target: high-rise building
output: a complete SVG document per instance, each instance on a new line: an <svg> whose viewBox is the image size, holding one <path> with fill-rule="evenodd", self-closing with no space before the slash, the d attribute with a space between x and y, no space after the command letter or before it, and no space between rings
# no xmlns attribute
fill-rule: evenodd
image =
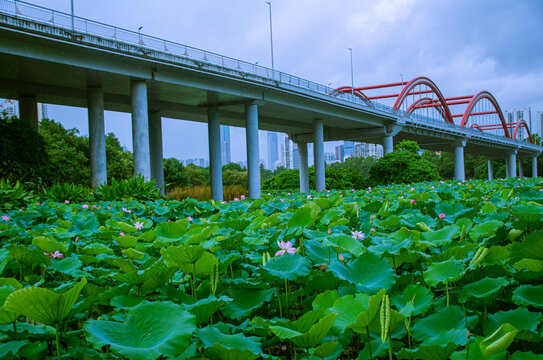
<svg viewBox="0 0 543 360"><path fill-rule="evenodd" d="M340 161L338 162L343 162L345 155L344 145L339 145L335 147L335 160Z"/></svg>
<svg viewBox="0 0 543 360"><path fill-rule="evenodd" d="M354 150L353 156L357 157L361 157L365 158L370 156L374 156L380 159L383 155L383 149L381 145L374 144L368 143L359 143L355 145L355 152Z"/></svg>
<svg viewBox="0 0 543 360"><path fill-rule="evenodd" d="M270 170L274 170L274 165L277 160L279 160L278 147L278 138L277 133L273 132L268 132L267 135L267 139L268 161L268 167Z"/></svg>
<svg viewBox="0 0 543 360"><path fill-rule="evenodd" d="M330 152L325 152L324 155L325 163L332 163L337 161L336 158L335 154Z"/></svg>
<svg viewBox="0 0 543 360"><path fill-rule="evenodd" d="M3 99L0 102L0 113L5 113L8 117L13 116L19 117L19 106L17 100L9 99ZM44 118L48 118L48 109L47 104L43 103L37 103L38 117L39 121Z"/></svg>
<svg viewBox="0 0 543 360"><path fill-rule="evenodd" d="M287 169L292 169L292 142L288 137L284 137L282 142L281 143L281 166L285 167Z"/></svg>
<svg viewBox="0 0 543 360"><path fill-rule="evenodd" d="M292 158L293 156L292 167L294 169L299 169L300 167L300 158L298 145L295 143L293 143L292 150Z"/></svg>
<svg viewBox="0 0 543 360"><path fill-rule="evenodd" d="M344 159L353 155L355 148L355 142L351 141L344 141L343 145L344 149Z"/></svg>
<svg viewBox="0 0 543 360"><path fill-rule="evenodd" d="M535 126L532 124L531 113L531 107L525 107L523 108L517 108L509 110L504 112L504 116L507 123L516 122L520 120L524 120L527 124L530 129L530 133ZM524 128L520 128L516 138L521 140L526 138L527 134ZM499 135L503 135L503 130L499 130L494 133ZM514 129L510 127L511 137Z"/></svg>
<svg viewBox="0 0 543 360"><path fill-rule="evenodd" d="M531 133L536 134L538 134L540 137L543 136L543 111L538 111L537 110L535 119L533 119L532 124L532 128L530 129Z"/></svg>
<svg viewBox="0 0 543 360"><path fill-rule="evenodd" d="M230 127L225 125L221 125L220 130L221 152L221 159L222 165L230 164L231 160L231 152L230 131Z"/></svg>

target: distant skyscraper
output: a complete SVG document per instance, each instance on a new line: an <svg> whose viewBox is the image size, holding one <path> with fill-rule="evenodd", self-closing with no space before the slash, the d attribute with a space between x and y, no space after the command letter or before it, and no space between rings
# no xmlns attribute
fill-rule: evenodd
<svg viewBox="0 0 543 360"><path fill-rule="evenodd" d="M351 141L344 141L343 145L344 147L344 160L345 158L345 157L349 157L353 155L355 148L355 142Z"/></svg>
<svg viewBox="0 0 543 360"><path fill-rule="evenodd" d="M532 124L531 113L531 107L525 107L523 108L517 108L509 110L504 112L504 116L507 123L516 122L522 119L526 122L531 131L533 127L536 127ZM523 139L527 137L527 134L524 128L520 128L517 135L517 139ZM503 130L499 129L498 131L493 131L498 135L503 135ZM510 128L511 136L513 135L514 128Z"/></svg>
<svg viewBox="0 0 543 360"><path fill-rule="evenodd" d="M268 169L273 170L274 165L277 160L279 160L278 147L278 140L277 133L273 132L268 132L267 135L268 157Z"/></svg>
<svg viewBox="0 0 543 360"><path fill-rule="evenodd" d="M281 166L283 166L287 169L292 169L292 142L288 137L284 137L282 142L281 143Z"/></svg>
<svg viewBox="0 0 543 360"><path fill-rule="evenodd" d="M339 145L335 147L335 160L340 161L338 162L343 162L345 154L344 147L344 145Z"/></svg>
<svg viewBox="0 0 543 360"><path fill-rule="evenodd" d="M336 162L335 154L330 152L325 152L324 154L325 162L327 163L331 163Z"/></svg>
<svg viewBox="0 0 543 360"><path fill-rule="evenodd" d="M533 128L532 130L531 128L531 132L539 135L540 137L543 136L543 111L537 111L535 121L534 120L532 124Z"/></svg>
<svg viewBox="0 0 543 360"><path fill-rule="evenodd" d="M9 99L3 99L0 103L0 113L5 112L7 116L14 116L19 117L19 106L17 100ZM38 117L38 121L44 118L48 118L48 109L47 104L41 103L37 103Z"/></svg>
<svg viewBox="0 0 543 360"><path fill-rule="evenodd" d="M220 128L221 150L221 157L222 165L230 164L231 160L231 149L230 134L230 130L229 126L223 125L222 124Z"/></svg>
<svg viewBox="0 0 543 360"><path fill-rule="evenodd" d="M374 144L368 143L359 143L355 145L355 152L354 150L353 156L357 157L361 157L365 158L370 156L374 156L380 159L383 155L383 149L381 145Z"/></svg>
<svg viewBox="0 0 543 360"><path fill-rule="evenodd" d="M296 143L293 143L292 150L293 148L292 153L293 157L292 166L293 169L299 169L300 167L300 158L298 146Z"/></svg>

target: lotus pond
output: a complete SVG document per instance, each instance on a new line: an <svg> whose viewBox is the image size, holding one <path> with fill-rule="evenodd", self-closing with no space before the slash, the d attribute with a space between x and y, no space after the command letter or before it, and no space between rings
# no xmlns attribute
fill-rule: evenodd
<svg viewBox="0 0 543 360"><path fill-rule="evenodd" d="M44 203L1 214L0 229L0 358L123 359L255 359L259 358L296 359L543 359L542 331L543 310L543 182L539 179L512 179L506 180L426 183L351 191L331 191L308 195L282 193L233 202L168 201L88 204Z"/></svg>

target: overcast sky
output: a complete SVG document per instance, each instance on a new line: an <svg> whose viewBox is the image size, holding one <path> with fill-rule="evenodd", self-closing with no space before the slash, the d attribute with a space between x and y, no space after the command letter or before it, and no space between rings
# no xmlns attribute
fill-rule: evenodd
<svg viewBox="0 0 543 360"><path fill-rule="evenodd" d="M272 4L275 69L334 87L351 84L349 48L353 48L354 77L355 87L407 80L419 76L427 76L435 82L446 97L473 94L481 90L488 90L497 98L503 110L528 106L532 108L532 118L543 106L543 0L344 0L340 1L308 0L273 0ZM75 15L134 30L141 26L144 33L266 66L271 66L268 6L264 0L154 0L74 0ZM182 159L208 156L206 124L163 119L164 156ZM86 109L49 106L49 116L69 127L77 127L83 135L88 133ZM114 131L123 145L131 149L130 114L106 112L106 131ZM232 128L232 161L244 161L246 157L244 128ZM70 13L70 0L34 0L30 2ZM265 137L261 135L261 158L266 159Z"/></svg>

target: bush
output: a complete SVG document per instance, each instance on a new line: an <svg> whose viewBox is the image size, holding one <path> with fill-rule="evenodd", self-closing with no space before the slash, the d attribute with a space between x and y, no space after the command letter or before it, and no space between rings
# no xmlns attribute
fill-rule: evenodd
<svg viewBox="0 0 543 360"><path fill-rule="evenodd" d="M329 168L325 168L326 189L350 189L354 188L359 189L367 186L367 182L355 169ZM299 169L290 169L282 172L278 175L265 182L262 187L262 191L292 190L294 191L299 190ZM315 182L314 167L309 167L309 188L311 189L315 187Z"/></svg>
<svg viewBox="0 0 543 360"><path fill-rule="evenodd" d="M174 187L183 187L187 185L189 181L189 178L186 170L182 163L178 160L174 158L168 158L164 160L164 175L165 189L167 190Z"/></svg>
<svg viewBox="0 0 543 360"><path fill-rule="evenodd" d="M399 148L391 153L385 155L370 169L370 180L372 184L384 185L398 183L407 183L429 181L435 181L441 179L435 165L418 154L414 152L416 148L409 144L408 149L402 150L401 142Z"/></svg>
<svg viewBox="0 0 543 360"><path fill-rule="evenodd" d="M21 183L18 180L14 185L9 180L1 179L0 182L0 210L3 211L16 209L24 207L35 200L35 197L33 191L26 191Z"/></svg>
<svg viewBox="0 0 543 360"><path fill-rule="evenodd" d="M157 188L155 180L147 181L140 174L140 176L123 180L112 180L110 185L103 185L95 190L94 193L95 199L105 201L133 201L131 200L142 202L155 200L161 197L159 188Z"/></svg>
<svg viewBox="0 0 543 360"><path fill-rule="evenodd" d="M174 188L167 192L166 196L170 199L175 200L181 201L189 198L198 200L199 201L207 201L211 199L211 195L210 186L206 185L202 185L200 186L188 186L184 187ZM224 200L229 201L233 200L236 198L240 199L242 194L243 195L247 194L247 188L240 185L228 185L223 187L223 196Z"/></svg>
<svg viewBox="0 0 543 360"><path fill-rule="evenodd" d="M246 188L247 188L248 184L248 172L246 171L228 170L223 170L223 185L240 185Z"/></svg>
<svg viewBox="0 0 543 360"><path fill-rule="evenodd" d="M71 202L82 202L90 200L89 197L90 193L90 189L80 185L66 183L64 184L54 184L49 188L45 190L45 199L58 202L63 202L67 200Z"/></svg>

